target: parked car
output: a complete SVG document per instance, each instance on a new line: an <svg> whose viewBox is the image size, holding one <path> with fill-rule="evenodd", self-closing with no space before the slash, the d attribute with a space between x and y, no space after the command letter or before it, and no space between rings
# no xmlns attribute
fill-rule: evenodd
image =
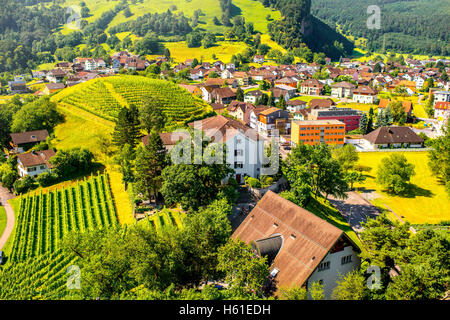
<svg viewBox="0 0 450 320"><path fill-rule="evenodd" d="M0 265L3 264L3 260L4 256L3 255L3 251L0 251Z"/></svg>

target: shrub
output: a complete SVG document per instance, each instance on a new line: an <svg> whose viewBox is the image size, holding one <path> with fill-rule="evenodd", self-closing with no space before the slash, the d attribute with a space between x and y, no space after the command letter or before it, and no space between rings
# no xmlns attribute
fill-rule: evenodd
<svg viewBox="0 0 450 320"><path fill-rule="evenodd" d="M246 177L245 180L246 183L249 187L254 188L261 188L261 183L258 179L251 177Z"/></svg>
<svg viewBox="0 0 450 320"><path fill-rule="evenodd" d="M31 189L35 187L35 181L33 177L27 175L23 178L15 181L13 186L16 194L22 194L27 192Z"/></svg>
<svg viewBox="0 0 450 320"><path fill-rule="evenodd" d="M36 177L36 180L38 184L42 187L47 187L55 183L58 179L58 175L54 173L46 172L44 172Z"/></svg>

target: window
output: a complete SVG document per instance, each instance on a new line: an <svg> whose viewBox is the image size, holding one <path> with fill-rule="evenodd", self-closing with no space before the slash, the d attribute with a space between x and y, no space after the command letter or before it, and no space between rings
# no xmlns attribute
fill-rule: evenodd
<svg viewBox="0 0 450 320"><path fill-rule="evenodd" d="M242 156L243 154L243 150L241 149L237 149L239 150L235 150L235 156Z"/></svg>
<svg viewBox="0 0 450 320"><path fill-rule="evenodd" d="M235 162L234 167L235 168L243 168L243 163L241 162Z"/></svg>
<svg viewBox="0 0 450 320"><path fill-rule="evenodd" d="M348 264L346 263L351 263L352 261L352 255L347 255L349 256L345 256L341 258L341 265Z"/></svg>
<svg viewBox="0 0 450 320"><path fill-rule="evenodd" d="M319 272L322 271L329 269L330 269L330 262L328 261L324 262L323 262L319 264L318 269Z"/></svg>
<svg viewBox="0 0 450 320"><path fill-rule="evenodd" d="M43 166L40 166L40 169L43 170L45 169L45 166L41 165Z"/></svg>
<svg viewBox="0 0 450 320"><path fill-rule="evenodd" d="M270 272L270 276L274 277L278 274L279 270L280 269L275 268Z"/></svg>
<svg viewBox="0 0 450 320"><path fill-rule="evenodd" d="M241 139L236 139L236 144L240 144L242 141Z"/></svg>

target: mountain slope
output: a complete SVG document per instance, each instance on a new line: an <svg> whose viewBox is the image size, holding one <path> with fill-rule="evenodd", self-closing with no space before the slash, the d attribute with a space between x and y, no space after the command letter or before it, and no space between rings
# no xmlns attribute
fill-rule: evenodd
<svg viewBox="0 0 450 320"><path fill-rule="evenodd" d="M335 0L331 1L325 0L312 0L311 13L332 27L339 25L344 34L367 39L367 50L382 52L389 51L422 54L442 55L446 56L450 55L450 8L450 0ZM366 9L371 5L378 5L381 11L381 30L367 29L367 20L370 16Z"/></svg>

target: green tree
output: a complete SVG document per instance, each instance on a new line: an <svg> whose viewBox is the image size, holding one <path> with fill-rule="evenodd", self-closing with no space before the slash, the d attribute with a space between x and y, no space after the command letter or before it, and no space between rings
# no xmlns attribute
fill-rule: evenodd
<svg viewBox="0 0 450 320"><path fill-rule="evenodd" d="M57 111L56 104L50 101L48 97L45 97L24 105L12 116L11 132L22 132L46 129L51 132L55 126L63 121L64 119L63 115Z"/></svg>
<svg viewBox="0 0 450 320"><path fill-rule="evenodd" d="M390 105L393 121L401 124L406 122L407 116L406 112L401 101L395 101L390 104Z"/></svg>
<svg viewBox="0 0 450 320"><path fill-rule="evenodd" d="M344 171L347 171L354 168L354 167L359 160L359 156L355 146L351 144L347 144L342 147L338 147L333 149L332 151L332 155L334 159L336 159L341 166Z"/></svg>
<svg viewBox="0 0 450 320"><path fill-rule="evenodd" d="M312 283L311 287L309 290L310 295L313 300L323 300L325 299L324 290L324 286L318 281L313 283Z"/></svg>
<svg viewBox="0 0 450 320"><path fill-rule="evenodd" d="M239 86L236 92L236 100L239 101L244 101L244 92Z"/></svg>
<svg viewBox="0 0 450 320"><path fill-rule="evenodd" d="M434 175L445 184L448 193L450 198L450 122L447 123L447 128L444 128L444 135L432 140L431 144L433 148L429 153L429 160L428 165Z"/></svg>
<svg viewBox="0 0 450 320"><path fill-rule="evenodd" d="M367 286L365 277L357 270L353 270L345 275L341 275L337 281L337 285L332 294L332 298L335 300L363 300L367 299L369 294Z"/></svg>
<svg viewBox="0 0 450 320"><path fill-rule="evenodd" d="M139 114L138 110L135 105L131 104L129 108L124 107L120 110L112 136L113 136L113 142L116 146L121 147L126 144L130 146L134 149L138 143L139 138L140 134L140 127Z"/></svg>
<svg viewBox="0 0 450 320"><path fill-rule="evenodd" d="M160 132L164 128L167 121L167 118L164 112L161 102L153 97L148 97L144 99L144 100L139 110L139 116L141 125L149 134L152 132Z"/></svg>
<svg viewBox="0 0 450 320"><path fill-rule="evenodd" d="M387 189L388 191L396 194L400 194L405 192L411 177L415 175L414 165L409 163L404 155L398 154L392 154L391 156L383 158L380 163L378 168L377 177L377 182Z"/></svg>
<svg viewBox="0 0 450 320"><path fill-rule="evenodd" d="M151 199L153 193L155 200L162 183L162 179L161 174L163 170L168 164L167 153L159 134L155 132L152 132L149 137L148 145L138 148L137 153L135 167L135 187L136 191L146 195L148 199Z"/></svg>
<svg viewBox="0 0 450 320"><path fill-rule="evenodd" d="M263 286L269 275L269 268L266 257L259 257L254 251L251 246L246 244L240 240L235 240L231 239L222 247L218 250L218 262L217 269L225 274L225 281L229 286L230 289L238 294L252 293L261 297Z"/></svg>
<svg viewBox="0 0 450 320"><path fill-rule="evenodd" d="M388 271L396 265L395 260L400 250L406 248L408 240L410 236L409 223L401 224L397 221L391 221L385 214L381 214L375 219L369 218L366 223L363 223L364 230L360 233L360 238L363 244L363 249L361 254L361 258L369 260L372 265L376 265Z"/></svg>

